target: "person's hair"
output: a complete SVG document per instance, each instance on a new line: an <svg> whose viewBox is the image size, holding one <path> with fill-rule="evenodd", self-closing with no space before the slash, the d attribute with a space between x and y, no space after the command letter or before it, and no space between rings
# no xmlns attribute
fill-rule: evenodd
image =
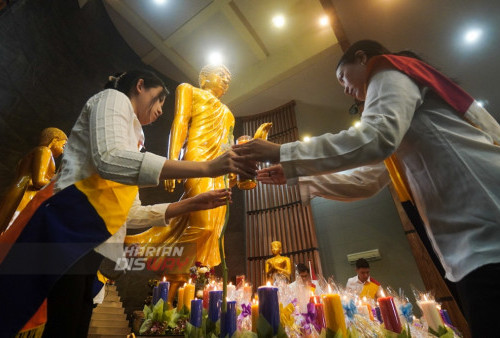
<svg viewBox="0 0 500 338"><path fill-rule="evenodd" d="M369 264L367 260L363 258L361 258L356 261L356 269L363 268L370 268Z"/></svg>
<svg viewBox="0 0 500 338"><path fill-rule="evenodd" d="M308 267L304 264L302 263L298 263L296 266L296 270L300 273L305 272L309 273L310 272Z"/></svg>
<svg viewBox="0 0 500 338"><path fill-rule="evenodd" d="M392 53L388 49L378 42L373 40L360 40L351 45L343 55L339 61L337 65L336 69L338 69L340 65L345 64L354 63L356 59L356 51L363 51L367 56L367 60L374 56L389 54L393 55L404 56L414 58L423 61L421 57L412 51L406 50L398 52Z"/></svg>
<svg viewBox="0 0 500 338"><path fill-rule="evenodd" d="M62 140L66 140L68 139L66 134L61 130L57 128L51 127L47 128L46 128L41 132L39 140L39 145L42 146L47 146L55 139Z"/></svg>
<svg viewBox="0 0 500 338"><path fill-rule="evenodd" d="M228 76L230 80L231 78L231 74L227 67L221 64L210 64L203 67L200 72L198 80L199 82L200 88L202 84L202 77L206 77L210 74L220 72L225 72Z"/></svg>
<svg viewBox="0 0 500 338"><path fill-rule="evenodd" d="M128 72L118 73L109 77L107 82L104 87L106 89L115 89L121 92L130 97L131 92L136 85L139 79L143 79L144 83L144 87L148 89L151 88L162 87L163 90L156 99L160 100L164 99L169 93L169 92L164 83L156 74L150 71L146 70L133 70Z"/></svg>

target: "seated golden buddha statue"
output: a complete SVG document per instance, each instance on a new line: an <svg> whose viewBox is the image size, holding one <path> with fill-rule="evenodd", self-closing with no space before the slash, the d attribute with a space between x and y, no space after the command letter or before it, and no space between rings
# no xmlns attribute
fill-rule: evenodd
<svg viewBox="0 0 500 338"><path fill-rule="evenodd" d="M50 182L55 173L56 169L54 158L59 157L63 152L67 139L66 133L57 128L46 128L41 132L39 145L27 154L18 164L16 171L16 177L12 185L8 188L0 206L0 233L6 230L9 225L32 199L41 188Z"/></svg>
<svg viewBox="0 0 500 338"><path fill-rule="evenodd" d="M271 250L274 257L267 259L265 263L265 270L267 278L275 281L278 277L285 278L289 282L292 270L290 258L281 255L282 249L282 245L280 241L273 241L271 244Z"/></svg>
<svg viewBox="0 0 500 338"><path fill-rule="evenodd" d="M174 160L207 161L214 159L230 148L233 140L234 117L228 107L219 100L227 91L230 80L230 73L224 65L209 65L202 68L199 77L199 88L187 83L180 84L176 90L174 119L170 133L168 158ZM213 209L193 212L171 219L169 227L154 227L137 235L127 236L126 243L152 244L165 243L161 245L184 244L191 243L196 245L196 260L204 265L215 266L220 263L218 244L218 238L223 227L226 210L226 205ZM212 178L192 178L184 180L184 194L182 198L192 197L207 191L225 188L224 176ZM171 192L175 187L175 180L166 180L165 187Z"/></svg>

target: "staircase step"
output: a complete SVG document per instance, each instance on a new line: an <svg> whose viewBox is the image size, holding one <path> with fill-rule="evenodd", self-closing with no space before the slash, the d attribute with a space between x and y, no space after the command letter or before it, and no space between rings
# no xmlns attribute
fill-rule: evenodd
<svg viewBox="0 0 500 338"><path fill-rule="evenodd" d="M92 320L126 320L126 318L127 318L125 313L114 314L112 313L99 313L93 312L92 316Z"/></svg>
<svg viewBox="0 0 500 338"><path fill-rule="evenodd" d="M109 290L110 291L117 291L117 289L116 285L110 285L108 284L105 286L107 291Z"/></svg>
<svg viewBox="0 0 500 338"><path fill-rule="evenodd" d="M118 291L116 289L112 290L114 289L109 289L107 286L105 290L105 295L107 296L111 295L112 296L118 296Z"/></svg>
<svg viewBox="0 0 500 338"><path fill-rule="evenodd" d="M110 294L106 294L104 298L104 303L105 301L120 302L120 298L117 294L115 295Z"/></svg>
<svg viewBox="0 0 500 338"><path fill-rule="evenodd" d="M99 307L103 307L122 308L122 303L121 301L115 302L117 301L106 301L106 299L103 303L99 304Z"/></svg>
<svg viewBox="0 0 500 338"><path fill-rule="evenodd" d="M121 328L125 327L128 328L130 323L126 320L117 320L119 321L113 320L98 320L92 319L90 323L91 328L92 327L100 327L98 328L105 327L110 327Z"/></svg>
<svg viewBox="0 0 500 338"><path fill-rule="evenodd" d="M89 327L89 334L99 334L104 335L102 334L109 335L126 335L130 333L131 331L129 327L119 327L121 328L113 327Z"/></svg>
<svg viewBox="0 0 500 338"><path fill-rule="evenodd" d="M120 314L124 313L124 309L120 307L104 307L100 305L99 307L94 308L93 313L98 313L115 314Z"/></svg>

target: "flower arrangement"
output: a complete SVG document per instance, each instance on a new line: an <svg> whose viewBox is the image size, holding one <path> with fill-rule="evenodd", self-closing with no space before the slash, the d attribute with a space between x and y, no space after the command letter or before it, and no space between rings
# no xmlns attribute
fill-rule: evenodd
<svg viewBox="0 0 500 338"><path fill-rule="evenodd" d="M211 278L214 278L215 273L214 269L209 266L204 265L200 262L195 262L195 265L190 268L190 277L195 284L197 290L202 290L209 283Z"/></svg>

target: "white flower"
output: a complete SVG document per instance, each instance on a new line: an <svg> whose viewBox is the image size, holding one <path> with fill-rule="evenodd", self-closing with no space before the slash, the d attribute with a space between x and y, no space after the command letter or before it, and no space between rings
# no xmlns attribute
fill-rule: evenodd
<svg viewBox="0 0 500 338"><path fill-rule="evenodd" d="M207 267L202 267L198 269L198 272L202 274L204 274L209 271Z"/></svg>

